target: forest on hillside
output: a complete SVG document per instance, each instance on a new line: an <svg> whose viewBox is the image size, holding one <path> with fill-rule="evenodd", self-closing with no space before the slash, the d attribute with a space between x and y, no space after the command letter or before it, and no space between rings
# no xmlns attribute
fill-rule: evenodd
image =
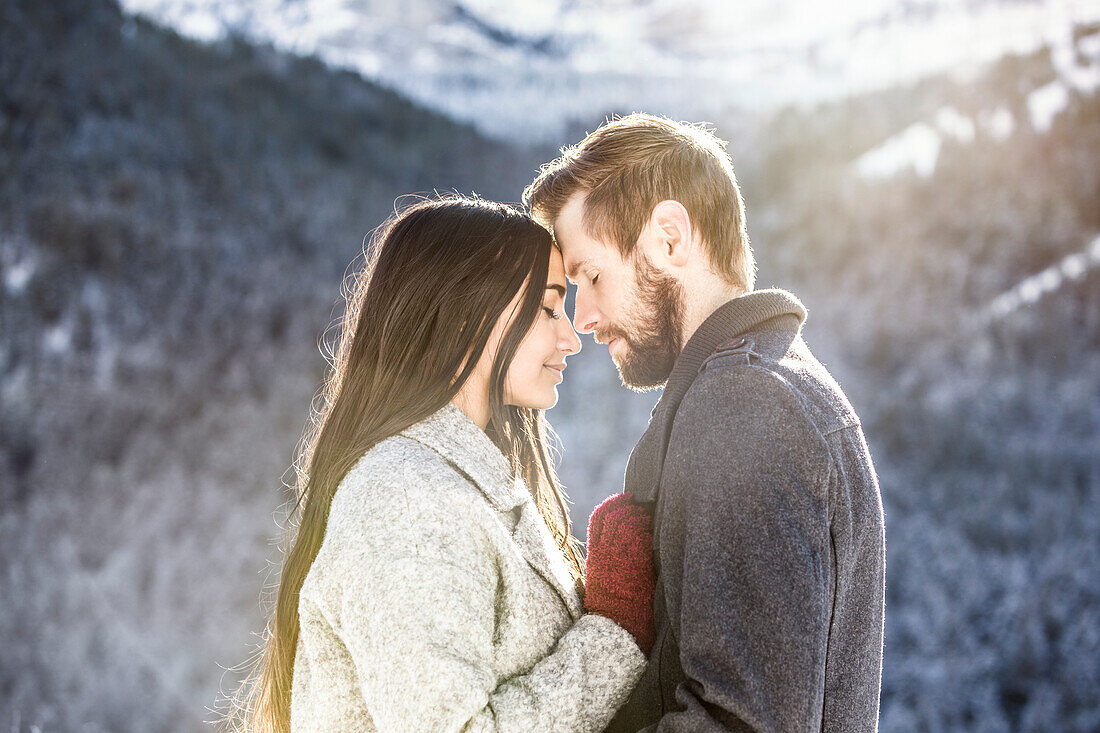
<svg viewBox="0 0 1100 733"><path fill-rule="evenodd" d="M121 13L109 0L16 1L0 5L0 640L0 725L15 730L192 731L213 718L219 690L230 690L262 627L261 592L272 575L289 493L283 483L325 366L317 343L338 311L339 282L369 233L406 193L454 190L512 201L553 151L493 141L354 75L233 38L203 46ZM1065 66L1052 49L1005 59L969 81L946 78L751 120L715 120L730 144L764 285L787 287L809 306L805 338L843 385L863 420L881 478L887 521L887 614L881 726L884 731L949 730L1091 731L1100 728L1100 393L1100 96L1074 87L1048 125L1036 123L1033 94L1058 82ZM575 360L550 418L563 439L562 466L579 529L597 501L619 489L627 452L644 429L655 394L636 395L621 388L604 354L590 342ZM941 136L934 165L869 177L859 161L917 124ZM1072 63L1100 68L1100 28L1078 28ZM944 120L971 120L971 134L950 134Z"/></svg>

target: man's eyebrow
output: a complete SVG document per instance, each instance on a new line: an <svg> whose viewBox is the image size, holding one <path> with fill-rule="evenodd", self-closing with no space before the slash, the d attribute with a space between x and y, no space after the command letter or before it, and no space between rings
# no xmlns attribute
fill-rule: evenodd
<svg viewBox="0 0 1100 733"><path fill-rule="evenodd" d="M565 287L559 284L548 284L545 290L551 290L555 291L564 299L566 296L567 291Z"/></svg>
<svg viewBox="0 0 1100 733"><path fill-rule="evenodd" d="M571 264L567 270L567 276L572 280L576 280L578 272L583 268L585 268L591 263L591 257L582 259L581 261Z"/></svg>

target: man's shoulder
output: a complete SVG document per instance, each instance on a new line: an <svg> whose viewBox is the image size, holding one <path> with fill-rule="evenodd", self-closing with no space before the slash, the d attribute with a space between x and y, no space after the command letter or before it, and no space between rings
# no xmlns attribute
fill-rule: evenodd
<svg viewBox="0 0 1100 733"><path fill-rule="evenodd" d="M684 403L708 399L721 401L720 410L757 412L765 407L792 409L796 406L820 431L825 432L859 424L859 420L850 402L837 382L823 364L812 354L801 335L770 331L748 333L720 344L704 361L695 380L685 395Z"/></svg>
<svg viewBox="0 0 1100 733"><path fill-rule="evenodd" d="M804 487L815 495L822 495L832 462L832 454L826 437L815 417L812 404L784 370L769 361L721 356L722 363L702 370L686 393L673 421L666 456L664 479L679 485L689 485L696 494L716 488L720 494L733 484L743 486L739 497L752 490L779 491L775 481L777 471L785 477L789 487Z"/></svg>
<svg viewBox="0 0 1100 733"><path fill-rule="evenodd" d="M704 366L685 394L677 412L674 424L674 432L729 431L741 434L774 423L780 423L794 429L811 427L804 400L790 380L772 364L755 359L745 352L721 353L716 351L714 360Z"/></svg>

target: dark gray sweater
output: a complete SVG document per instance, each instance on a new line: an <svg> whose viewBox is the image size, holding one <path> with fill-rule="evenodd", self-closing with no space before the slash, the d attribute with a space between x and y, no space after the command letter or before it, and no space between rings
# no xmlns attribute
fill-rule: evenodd
<svg viewBox="0 0 1100 733"><path fill-rule="evenodd" d="M872 731L877 730L884 616L884 528L880 490L860 422L838 385L810 352L799 333L807 312L794 296L782 290L762 290L731 300L711 315L691 337L677 361L648 428L630 456L625 484L639 501L654 502L654 546L659 578L654 608L658 635L641 682L608 731Z"/></svg>

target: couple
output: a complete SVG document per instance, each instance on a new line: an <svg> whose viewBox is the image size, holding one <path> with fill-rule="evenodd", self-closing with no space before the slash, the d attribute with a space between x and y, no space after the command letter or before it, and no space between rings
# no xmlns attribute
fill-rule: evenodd
<svg viewBox="0 0 1100 733"><path fill-rule="evenodd" d="M754 263L745 232L742 202L725 146L705 129L646 115L632 115L609 122L546 166L524 194L534 218L505 205L461 197L419 202L389 222L355 284L324 400L301 460L300 524L285 563L263 659L246 708L255 731L865 731L877 728L883 626L884 538L880 492L860 424L844 394L799 337L806 310L784 290L753 291ZM574 328L605 343L627 387L666 387L626 468L625 491L601 503L590 518L586 561L571 533L566 501L550 459L544 410L554 405L568 357L582 347ZM567 277L577 288L572 326L564 311Z"/></svg>

